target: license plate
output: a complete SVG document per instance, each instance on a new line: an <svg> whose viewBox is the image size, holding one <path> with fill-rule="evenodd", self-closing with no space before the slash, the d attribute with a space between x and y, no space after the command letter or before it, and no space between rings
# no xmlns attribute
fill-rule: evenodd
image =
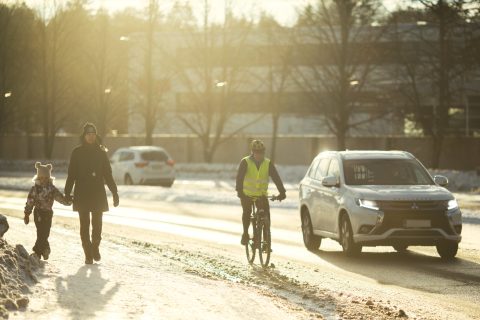
<svg viewBox="0 0 480 320"><path fill-rule="evenodd" d="M163 168L163 166L161 165L154 165L153 164L152 169L157 170L159 170Z"/></svg>
<svg viewBox="0 0 480 320"><path fill-rule="evenodd" d="M430 228L431 226L431 221L429 220L405 220L405 222L404 224L406 228Z"/></svg>

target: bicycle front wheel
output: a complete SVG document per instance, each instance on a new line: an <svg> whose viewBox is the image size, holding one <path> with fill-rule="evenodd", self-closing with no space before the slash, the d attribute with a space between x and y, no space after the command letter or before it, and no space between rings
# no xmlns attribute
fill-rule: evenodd
<svg viewBox="0 0 480 320"><path fill-rule="evenodd" d="M249 238L248 242L245 246L246 253L247 259L250 264L253 264L255 257L256 250L255 239L256 228L254 222L252 222L249 228Z"/></svg>
<svg viewBox="0 0 480 320"><path fill-rule="evenodd" d="M258 227L259 247L258 246L259 255L259 259L262 266L264 268L268 267L270 259L271 251L271 243L270 230L268 222L264 221L263 223L262 221Z"/></svg>

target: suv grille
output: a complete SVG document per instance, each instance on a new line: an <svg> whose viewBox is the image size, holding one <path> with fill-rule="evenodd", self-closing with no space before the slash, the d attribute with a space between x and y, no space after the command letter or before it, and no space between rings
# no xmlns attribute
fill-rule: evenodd
<svg viewBox="0 0 480 320"><path fill-rule="evenodd" d="M384 211L384 219L382 225L375 229L374 234L381 234L393 228L405 228L405 220L427 220L431 221L431 228L438 228L443 230L448 234L454 235L455 233L450 224L446 215L447 205L447 201L377 201L381 211Z"/></svg>
<svg viewBox="0 0 480 320"><path fill-rule="evenodd" d="M442 211L447 209L447 201L377 201L380 207L380 210L385 211L394 211L398 210L415 211L425 211L440 210Z"/></svg>

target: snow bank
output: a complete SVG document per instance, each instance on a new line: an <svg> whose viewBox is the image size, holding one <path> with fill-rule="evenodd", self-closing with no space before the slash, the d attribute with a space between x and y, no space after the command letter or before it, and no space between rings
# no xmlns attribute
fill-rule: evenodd
<svg viewBox="0 0 480 320"><path fill-rule="evenodd" d="M238 164L219 164L197 163L178 163L176 166L177 176L177 180L199 180L222 181L235 181ZM475 191L480 188L480 178L475 171L436 170L430 170L432 175L444 175L450 180L449 189L452 191ZM33 176L34 172L34 160L24 160L18 161L0 160L0 176L7 176L11 178ZM293 166L277 165L278 170L284 182L292 184L298 184L304 176L309 166ZM57 160L45 161L42 162L50 162L54 165L53 173L57 178L64 177L68 167L68 161L64 160ZM14 180L9 182L15 184Z"/></svg>
<svg viewBox="0 0 480 320"><path fill-rule="evenodd" d="M29 256L28 253L23 246L17 245L15 248L9 245L4 239L0 239L0 317L4 318L8 318L8 311L22 310L27 307L29 300L26 296L28 292L28 285L37 281L32 270L39 268L39 262Z"/></svg>
<svg viewBox="0 0 480 320"><path fill-rule="evenodd" d="M442 175L447 177L449 181L448 189L454 191L467 191L465 192L473 191L477 191L480 187L480 176L478 176L476 171L466 171L444 170L429 170L432 176L437 175Z"/></svg>

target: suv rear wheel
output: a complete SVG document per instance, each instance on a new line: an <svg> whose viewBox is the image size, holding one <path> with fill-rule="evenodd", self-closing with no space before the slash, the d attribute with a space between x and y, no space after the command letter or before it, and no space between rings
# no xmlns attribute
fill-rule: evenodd
<svg viewBox="0 0 480 320"><path fill-rule="evenodd" d="M126 186L127 185L133 185L133 181L130 175L128 174L127 173L124 180Z"/></svg>
<svg viewBox="0 0 480 320"><path fill-rule="evenodd" d="M344 253L348 256L354 256L360 253L362 249L362 246L354 243L353 237L353 233L350 221L348 216L345 212L341 217L340 224L340 242L342 246Z"/></svg>
<svg viewBox="0 0 480 320"><path fill-rule="evenodd" d="M305 209L302 213L301 218L301 222L304 245L310 251L314 251L318 250L321 244L321 242L322 238L313 234L313 228L309 212Z"/></svg>
<svg viewBox="0 0 480 320"><path fill-rule="evenodd" d="M405 253L407 251L408 247L407 245L394 245L393 247L397 252L401 253Z"/></svg>

